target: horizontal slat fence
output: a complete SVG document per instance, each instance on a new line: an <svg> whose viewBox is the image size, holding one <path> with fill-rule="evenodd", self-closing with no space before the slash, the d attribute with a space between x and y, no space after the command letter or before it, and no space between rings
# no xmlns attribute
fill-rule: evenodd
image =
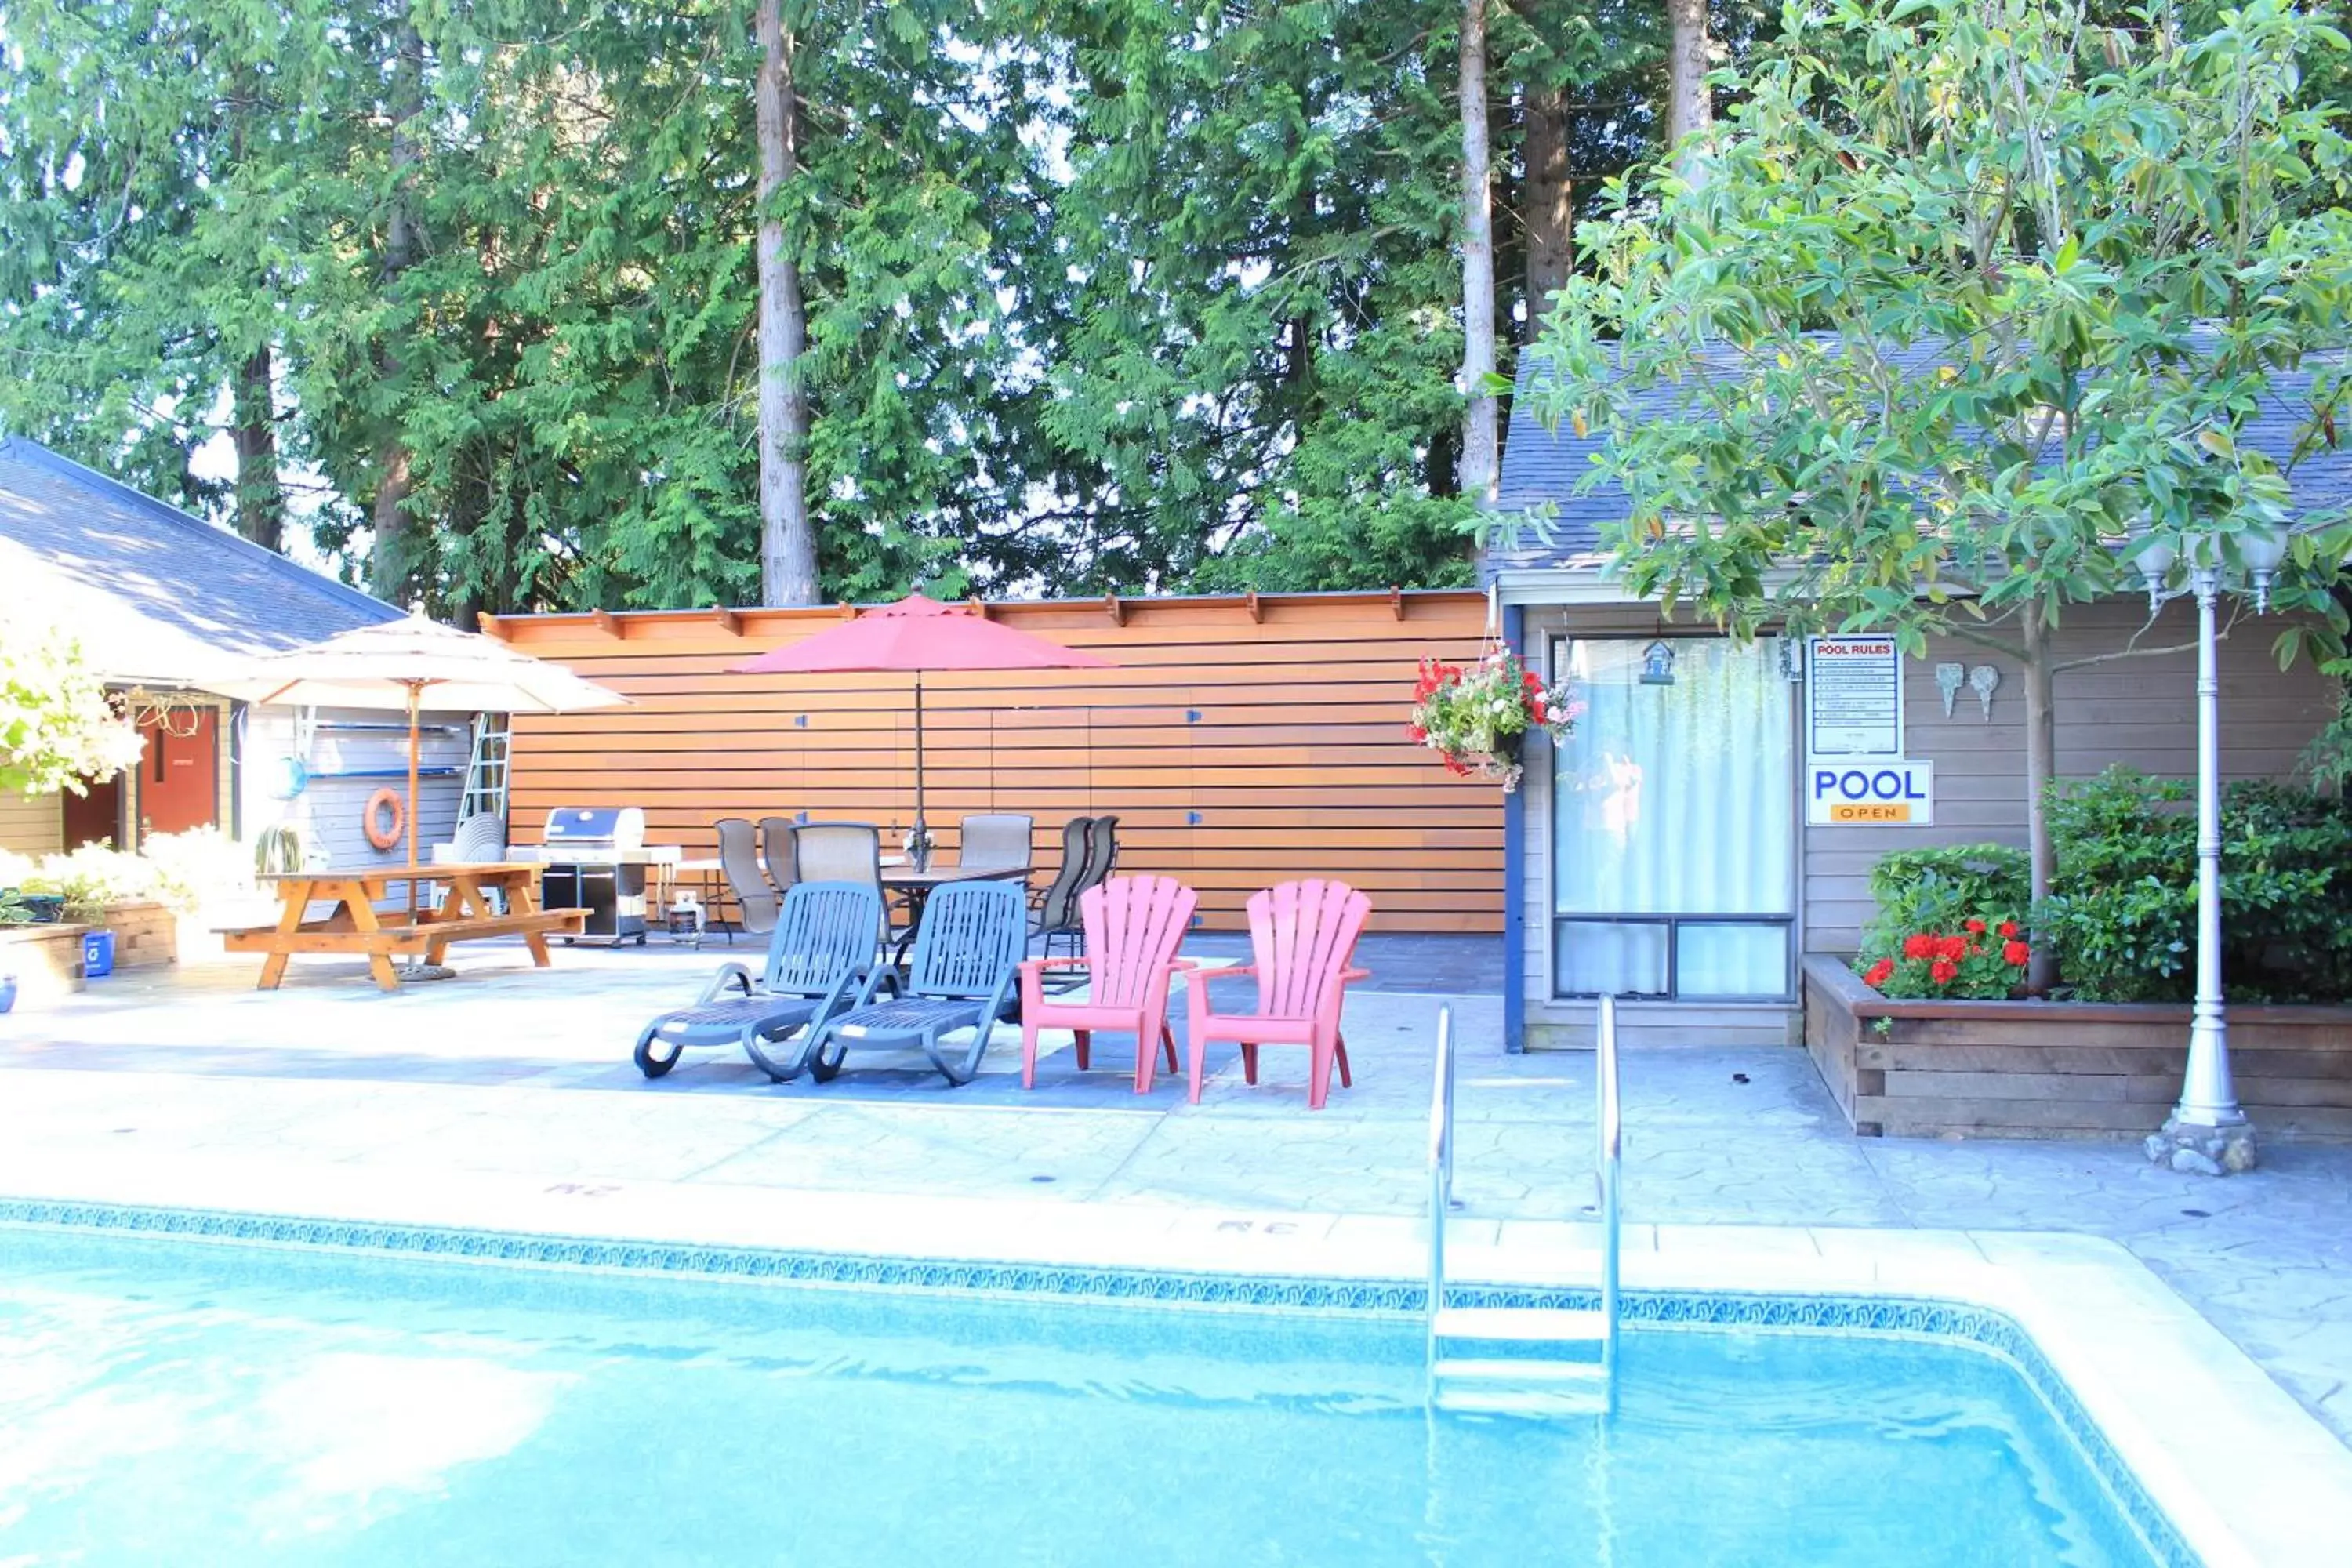
<svg viewBox="0 0 2352 1568"><path fill-rule="evenodd" d="M962 814L1002 810L1033 815L1040 880L1058 863L1062 823L1074 815L1118 815L1122 869L1178 875L1200 890L1204 926L1236 931L1250 891L1295 876L1344 879L1373 897L1373 930L1480 932L1501 929L1503 811L1494 785L1454 778L1403 732L1420 658L1475 658L1486 619L1482 595L1442 593L992 604L994 620L1114 660L1115 669L926 675L924 685L928 818L950 855ZM633 698L625 709L516 719L510 815L515 842L532 843L553 806L641 805L651 840L713 855L717 818L776 815L876 822L892 849L914 816L912 679L905 675L755 676L729 673L732 666L840 623L843 610L747 610L499 617L484 624L521 651L557 661Z"/></svg>

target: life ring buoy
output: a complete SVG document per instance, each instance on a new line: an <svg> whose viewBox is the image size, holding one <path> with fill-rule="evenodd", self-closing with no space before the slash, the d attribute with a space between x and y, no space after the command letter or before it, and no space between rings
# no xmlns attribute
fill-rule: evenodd
<svg viewBox="0 0 2352 1568"><path fill-rule="evenodd" d="M404 810L401 798L394 791L387 787L378 789L368 800L363 811L363 828L369 843L379 851L390 850L401 843L404 824ZM388 822L383 816L388 810Z"/></svg>

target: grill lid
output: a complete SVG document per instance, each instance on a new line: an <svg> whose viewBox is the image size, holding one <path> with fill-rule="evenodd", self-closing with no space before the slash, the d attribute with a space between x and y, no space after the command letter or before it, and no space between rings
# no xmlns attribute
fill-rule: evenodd
<svg viewBox="0 0 2352 1568"><path fill-rule="evenodd" d="M542 837L546 846L601 849L638 849L644 847L646 826L643 808L631 806L590 808L558 807L549 813Z"/></svg>

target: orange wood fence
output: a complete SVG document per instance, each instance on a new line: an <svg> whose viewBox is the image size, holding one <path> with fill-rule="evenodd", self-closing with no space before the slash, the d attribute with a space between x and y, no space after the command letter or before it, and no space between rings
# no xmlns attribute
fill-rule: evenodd
<svg viewBox="0 0 2352 1568"><path fill-rule="evenodd" d="M1333 876L1362 888L1375 900L1374 930L1499 931L1502 919L1502 806L1494 785L1454 778L1403 733L1419 658L1475 656L1485 623L1485 599L1470 592L992 603L985 612L1003 623L1111 658L1116 669L926 675L928 819L950 854L961 813L1007 810L1034 816L1041 876L1057 864L1062 824L1073 815L1118 815L1122 869L1177 875L1200 889L1205 926L1237 930L1248 892L1294 876ZM516 719L510 812L516 842L535 842L547 810L561 805L643 805L650 840L713 854L717 818L769 815L877 823L890 849L913 816L912 678L899 675L744 676L729 667L838 623L845 611L745 609L485 617L485 629L631 696L625 709Z"/></svg>

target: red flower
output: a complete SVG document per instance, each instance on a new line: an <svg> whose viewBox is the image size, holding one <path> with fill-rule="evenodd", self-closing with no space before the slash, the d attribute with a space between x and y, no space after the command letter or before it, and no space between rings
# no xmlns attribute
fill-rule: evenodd
<svg viewBox="0 0 2352 1568"><path fill-rule="evenodd" d="M1945 962L1956 962L1966 955L1969 945L1965 938L1958 936L1940 938L1936 944L1936 954Z"/></svg>
<svg viewBox="0 0 2352 1568"><path fill-rule="evenodd" d="M2004 961L2011 966L2022 967L2028 964L2031 955L2030 944L2021 941L2011 940L2005 943L2002 953Z"/></svg>
<svg viewBox="0 0 2352 1568"><path fill-rule="evenodd" d="M1903 943L1903 956L1907 959L1926 959L1935 955L1937 939L1931 933L1916 933L1906 937Z"/></svg>
<svg viewBox="0 0 2352 1568"><path fill-rule="evenodd" d="M1987 930L1987 923L1979 918L1971 918L1964 921L1964 930L1970 934L1982 935Z"/></svg>
<svg viewBox="0 0 2352 1568"><path fill-rule="evenodd" d="M1883 984L1893 975L1895 966L1895 962L1890 958L1882 958L1866 972L1864 978L1866 984L1875 988Z"/></svg>
<svg viewBox="0 0 2352 1568"><path fill-rule="evenodd" d="M2004 921L1998 928L1998 934L2006 939L2014 939L2019 934L2019 926L2015 921Z"/></svg>
<svg viewBox="0 0 2352 1568"><path fill-rule="evenodd" d="M1416 744L1425 743L1427 739L1427 731L1418 724L1409 723L1404 729L1409 738Z"/></svg>
<svg viewBox="0 0 2352 1568"><path fill-rule="evenodd" d="M1949 960L1939 958L1930 965L1930 978L1938 984L1950 983L1958 973L1958 965Z"/></svg>

